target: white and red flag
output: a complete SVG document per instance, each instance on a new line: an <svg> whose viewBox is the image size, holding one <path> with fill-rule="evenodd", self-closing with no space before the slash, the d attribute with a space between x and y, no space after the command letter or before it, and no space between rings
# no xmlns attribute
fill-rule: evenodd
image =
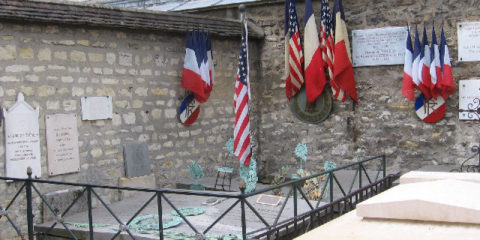
<svg viewBox="0 0 480 240"><path fill-rule="evenodd" d="M301 40L297 15L296 10L295 0L285 0L285 68L286 78L285 82L286 96L289 100L299 91L304 82L304 78L303 67L304 59L302 49Z"/></svg>
<svg viewBox="0 0 480 240"><path fill-rule="evenodd" d="M421 80L419 75L420 73L421 64L420 66L421 51L422 51L419 38L418 29L418 28L415 29L414 46L413 56L412 71L412 79L415 85L420 90Z"/></svg>
<svg viewBox="0 0 480 240"><path fill-rule="evenodd" d="M209 94L213 89L214 79L214 66L212 48L210 34L207 34L207 40L206 44L207 54L207 65L209 70L209 74L210 80L206 90L208 93Z"/></svg>
<svg viewBox="0 0 480 240"><path fill-rule="evenodd" d="M320 42L319 38L313 9L311 0L305 0L305 22L304 41L305 63L305 84L307 101L310 103L314 103L318 96L320 96L326 84L326 80L324 68L324 63L322 58L322 54L320 46Z"/></svg>
<svg viewBox="0 0 480 240"><path fill-rule="evenodd" d="M435 29L433 26L432 33L432 37L431 56L431 60L430 71L431 81L432 85L430 89L433 98L436 98L441 95L441 92L440 83L442 80L442 75L440 63L440 53L439 48L436 37Z"/></svg>
<svg viewBox="0 0 480 240"><path fill-rule="evenodd" d="M245 165L249 165L252 153L252 149L251 145L250 136L249 107L248 105L250 97L249 90L249 74L248 51L248 33L246 20L242 24L242 36L239 60L239 64L237 74L237 78L235 86L234 100L235 114L234 139L234 153L241 163Z"/></svg>
<svg viewBox="0 0 480 240"><path fill-rule="evenodd" d="M454 82L452 69L450 59L448 47L444 33L444 30L442 26L441 40L440 47L440 63L442 70L442 80L440 83L440 87L442 90L442 97L446 100L449 96L455 92L455 86Z"/></svg>
<svg viewBox="0 0 480 240"><path fill-rule="evenodd" d="M344 92L337 84L334 80L333 67L333 62L334 58L333 51L334 47L333 30L332 18L328 2L328 0L322 0L321 17L322 21L321 28L321 38L322 58L326 67L327 67L329 82L330 83L333 95L334 98L340 101L345 102L346 96Z"/></svg>
<svg viewBox="0 0 480 240"><path fill-rule="evenodd" d="M425 27L424 27L422 43L420 55L419 70L419 75L420 85L417 85L425 96L426 100L432 98L431 90L431 85L432 85L431 81L430 72L430 62L431 58L430 53L430 46L429 48L428 40Z"/></svg>
<svg viewBox="0 0 480 240"><path fill-rule="evenodd" d="M348 35L345 19L344 11L341 0L335 0L333 9L335 20L335 37L334 60L334 64L333 68L334 78L335 83L342 89L358 104L358 101L354 77L354 73L352 64L351 60L351 56L349 40Z"/></svg>
<svg viewBox="0 0 480 240"><path fill-rule="evenodd" d="M186 39L186 50L182 77L181 86L186 89L194 93L196 99L198 95L199 99L205 99L204 92L204 83L201 76L200 69L200 65L197 59L198 59L198 40L196 34L194 33L187 32Z"/></svg>
<svg viewBox="0 0 480 240"><path fill-rule="evenodd" d="M405 56L404 69L403 82L402 91L402 95L406 98L411 101L414 101L415 89L415 85L413 81L412 74L413 54L413 50L411 40L410 30L407 28L408 33L406 41Z"/></svg>

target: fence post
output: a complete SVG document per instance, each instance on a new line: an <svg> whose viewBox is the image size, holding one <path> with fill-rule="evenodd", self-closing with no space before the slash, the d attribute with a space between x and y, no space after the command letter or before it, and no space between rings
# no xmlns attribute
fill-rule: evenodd
<svg viewBox="0 0 480 240"><path fill-rule="evenodd" d="M92 190L90 186L87 186L87 196L88 212L89 230L89 238L90 240L94 240L94 229L93 225L92 208L92 197L91 192Z"/></svg>
<svg viewBox="0 0 480 240"><path fill-rule="evenodd" d="M245 203L245 199L244 195L246 187L246 183L242 180L241 180L239 186L241 193L240 199L241 201L241 216L242 234L242 239L245 240L247 239L246 228L246 222Z"/></svg>
<svg viewBox="0 0 480 240"><path fill-rule="evenodd" d="M386 157L384 153L382 156L382 164L383 170L382 168L383 174L383 178L387 177L386 176Z"/></svg>
<svg viewBox="0 0 480 240"><path fill-rule="evenodd" d="M162 217L163 213L162 208L162 194L161 192L157 192L157 208L159 223L159 234L160 240L162 240L164 239L163 232L163 221Z"/></svg>
<svg viewBox="0 0 480 240"><path fill-rule="evenodd" d="M27 210L27 216L28 232L28 236L29 240L34 240L33 220L33 216L32 197L32 171L31 167L28 167L27 170L28 179L26 181L26 190Z"/></svg>
<svg viewBox="0 0 480 240"><path fill-rule="evenodd" d="M333 192L333 172L332 170L329 174L329 181L328 179L329 183L330 199L330 203L333 202L333 197L334 199Z"/></svg>
<svg viewBox="0 0 480 240"><path fill-rule="evenodd" d="M297 201L298 197L297 194L297 190L296 183L295 183L291 186L293 187L293 191L294 205L294 217L297 217ZM288 196L287 197L288 199Z"/></svg>

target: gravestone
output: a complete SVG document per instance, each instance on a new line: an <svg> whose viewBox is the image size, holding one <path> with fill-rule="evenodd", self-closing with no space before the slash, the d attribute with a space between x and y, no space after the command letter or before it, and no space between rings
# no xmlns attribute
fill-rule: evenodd
<svg viewBox="0 0 480 240"><path fill-rule="evenodd" d="M29 104L24 101L24 97L22 93L18 93L17 102L7 111L3 110L5 121L6 171L6 176L16 178L28 178L27 169L29 166L32 170L32 177L37 178L41 177L40 139L39 132L39 125L38 121L39 113L39 107L33 109Z"/></svg>
<svg viewBox="0 0 480 240"><path fill-rule="evenodd" d="M48 160L48 172L50 176L81 171L80 167L78 143L77 117L76 114L55 114L55 115L46 115L46 133Z"/></svg>
<svg viewBox="0 0 480 240"><path fill-rule="evenodd" d="M149 156L148 148L147 144L143 143L131 143L129 144L124 144L124 149L125 173L127 178L137 177L147 175L151 173L150 161Z"/></svg>

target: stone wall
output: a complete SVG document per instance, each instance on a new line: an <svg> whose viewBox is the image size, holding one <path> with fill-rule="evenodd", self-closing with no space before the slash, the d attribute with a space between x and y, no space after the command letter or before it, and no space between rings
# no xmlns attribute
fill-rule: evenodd
<svg viewBox="0 0 480 240"><path fill-rule="evenodd" d="M447 100L447 112L443 120L434 124L425 123L416 116L413 104L401 96L403 65L367 67L354 68L359 101L359 105L353 106L350 99L345 104L335 100L332 113L326 121L317 125L306 124L298 120L290 111L284 92L284 22L284 1L278 1L247 4L248 19L264 29L266 35L260 51L263 91L261 95L260 154L262 162L267 165L263 172L268 175L273 174L282 166L288 165L295 166L294 149L299 141L308 145L307 168L311 170L320 169L326 160L343 163L359 160L366 157L386 153L389 169L407 171L426 165L457 164L472 154L470 147L478 143L478 123L473 121L458 121L458 80L480 76L477 63L457 63L457 34L456 23L460 21L476 21L480 20L479 1L415 1L409 0L365 1L343 0L349 34L353 29L366 29L391 26L417 25L421 29L425 22L430 41L433 21L439 33L443 21L450 52L457 91ZM238 16L236 7L224 8L218 7L202 10L188 12L213 16L234 18ZM297 1L297 13L303 27L304 5L303 1ZM313 1L317 22L320 23L320 1ZM333 0L329 4L333 8Z"/></svg>
<svg viewBox="0 0 480 240"><path fill-rule="evenodd" d="M233 96L241 37L227 38L213 36L212 43L215 62L215 85L209 101L201 105L200 117L192 126L186 127L179 123L177 111L185 95L184 89L180 86L185 50L185 34L148 31L141 31L21 22L0 22L0 92L1 106L7 108L13 105L19 92L23 92L26 103L40 107L40 122L42 179L108 185L117 185L119 178L125 176L123 153L123 144L135 142L144 142L148 144L152 169L159 187L173 187L176 181L182 178L190 178L187 165L197 160L204 168L206 176L215 176L217 167L227 163L238 168L238 162L226 153L225 143L233 134L234 117ZM45 133L45 115L60 113L76 113L78 117L79 148L81 171L77 173L49 177L47 170L47 157ZM113 120L81 121L80 98L86 96L108 96L113 97ZM21 183L7 183L0 181L0 203L4 208L20 187ZM25 226L24 193L12 207L10 212L20 226ZM0 133L0 176L5 176L5 157L4 128L3 124ZM13 230L4 217L0 219L0 238L13 235ZM118 191L111 190L99 191L108 203L119 199ZM41 192L45 193L67 188L50 185L39 185ZM41 219L40 198L35 198L35 213L37 222ZM251 55L258 55L256 42L251 40L250 49ZM257 76L256 61L252 59L251 76ZM255 96L261 94L254 89Z"/></svg>

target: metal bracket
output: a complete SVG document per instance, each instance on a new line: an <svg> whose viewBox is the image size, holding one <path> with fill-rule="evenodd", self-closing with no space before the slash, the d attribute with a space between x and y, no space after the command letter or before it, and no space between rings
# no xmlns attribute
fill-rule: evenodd
<svg viewBox="0 0 480 240"><path fill-rule="evenodd" d="M0 216L7 216L8 213L6 209L2 208L0 208Z"/></svg>
<svg viewBox="0 0 480 240"><path fill-rule="evenodd" d="M119 227L120 231L125 232L130 228L128 226L124 224L120 224Z"/></svg>
<svg viewBox="0 0 480 240"><path fill-rule="evenodd" d="M59 215L57 216L56 217L56 221L61 224L64 222L64 218L60 215Z"/></svg>

